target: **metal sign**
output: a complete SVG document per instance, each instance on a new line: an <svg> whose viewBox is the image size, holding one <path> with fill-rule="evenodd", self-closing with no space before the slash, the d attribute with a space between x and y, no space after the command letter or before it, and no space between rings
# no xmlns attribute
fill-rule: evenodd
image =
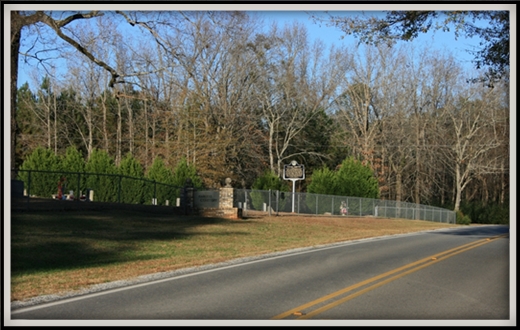
<svg viewBox="0 0 520 330"><path fill-rule="evenodd" d="M283 179L286 180L301 180L305 179L305 172L304 165L298 165L296 161L292 161L290 165L284 165Z"/></svg>
<svg viewBox="0 0 520 330"><path fill-rule="evenodd" d="M292 201L292 211L294 214L295 206L295 183L297 180L301 180L305 179L305 170L303 165L299 165L294 159L289 165L284 165L284 169L283 178L285 180L291 180L293 184Z"/></svg>

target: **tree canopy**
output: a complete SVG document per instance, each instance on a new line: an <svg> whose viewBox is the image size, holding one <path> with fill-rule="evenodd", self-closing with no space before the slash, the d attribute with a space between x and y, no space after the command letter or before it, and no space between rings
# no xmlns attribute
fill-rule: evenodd
<svg viewBox="0 0 520 330"><path fill-rule="evenodd" d="M315 171L312 176L311 184L307 187L310 193L369 198L379 198L378 182L369 166L363 164L352 157L346 157L335 172L325 167Z"/></svg>
<svg viewBox="0 0 520 330"><path fill-rule="evenodd" d="M398 40L410 41L416 38L422 33L426 33L432 30L439 30L448 31L453 27L456 38L460 36L471 37L477 36L481 38L479 50L467 50L474 55L474 63L477 69L487 68L487 77L473 80L483 81L491 85L497 80L509 77L510 49L510 16L509 11L386 11L386 16L380 17L371 15L363 16L346 16L330 15L327 20L313 15L314 21L324 21L328 24L336 27L348 35L357 36L361 42L369 44L386 43L393 43Z"/></svg>

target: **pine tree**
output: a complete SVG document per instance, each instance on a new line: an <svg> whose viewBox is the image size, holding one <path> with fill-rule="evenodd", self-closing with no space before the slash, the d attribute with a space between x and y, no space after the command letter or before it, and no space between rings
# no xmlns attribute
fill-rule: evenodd
<svg viewBox="0 0 520 330"><path fill-rule="evenodd" d="M188 165L186 158L182 157L176 166L173 172L173 185L180 187L184 186L187 178L190 178L194 188L203 188L203 182L197 173L196 167L193 165Z"/></svg>
<svg viewBox="0 0 520 330"><path fill-rule="evenodd" d="M119 185L119 179L117 175L117 168L115 167L113 159L104 151L93 149L91 156L85 166L87 174L86 184L88 189L94 190L94 201L109 202L114 202L118 201Z"/></svg>
<svg viewBox="0 0 520 330"><path fill-rule="evenodd" d="M21 165L18 179L23 181L28 194L45 198L51 198L53 194L57 194L58 186L60 179L60 175L57 173L49 173L44 171L55 171L59 170L59 161L57 156L51 150L41 147L37 147L26 159Z"/></svg>
<svg viewBox="0 0 520 330"><path fill-rule="evenodd" d="M314 172L311 178L311 182L308 187L308 192L316 194L331 195L350 197L356 197L376 199L379 198L379 193L378 182L371 169L352 157L347 157L342 163L337 171L333 171L325 167ZM329 203L324 201L321 204L315 195L307 195L307 206L313 210L318 208L317 213L336 211L336 206L332 207ZM355 199L348 206L363 211L365 207L371 206L371 204L367 204L361 199Z"/></svg>
<svg viewBox="0 0 520 330"><path fill-rule="evenodd" d="M19 137L17 140L16 155L17 153L17 162L16 167L20 166L22 161L29 155L34 148L35 145L41 145L36 137L40 136L44 136L41 125L38 124L38 119L34 114L34 110L36 106L36 97L31 91L27 82L19 88L17 98L18 99L17 104L16 119L19 125Z"/></svg>
<svg viewBox="0 0 520 330"><path fill-rule="evenodd" d="M144 171L142 166L129 152L121 162L119 166L119 172L122 176L121 181L121 203L142 204L144 201L144 189L145 185L144 178Z"/></svg>
<svg viewBox="0 0 520 330"><path fill-rule="evenodd" d="M335 173L327 167L323 167L314 171L311 177L311 181L306 190L310 193L319 194L323 194L338 195L334 191Z"/></svg>
<svg viewBox="0 0 520 330"><path fill-rule="evenodd" d="M145 178L153 182L147 183L145 191L145 204L150 204L155 197L157 201L157 205L165 205L167 200L171 203L176 197L177 188L174 188L173 175L170 169L165 166L164 161L160 157L156 157Z"/></svg>
<svg viewBox="0 0 520 330"><path fill-rule="evenodd" d="M379 193L378 182L369 166L363 164L352 157L347 157L342 163L339 169L335 174L332 194L336 195L358 197L379 199Z"/></svg>
<svg viewBox="0 0 520 330"><path fill-rule="evenodd" d="M85 160L81 153L73 146L71 146L66 149L66 153L59 160L59 169L64 172L76 172L74 173L67 173L63 175L67 178L68 183L68 187L72 190L76 192L75 195L79 198L82 192L84 193L86 189L86 177L84 173L85 171Z"/></svg>

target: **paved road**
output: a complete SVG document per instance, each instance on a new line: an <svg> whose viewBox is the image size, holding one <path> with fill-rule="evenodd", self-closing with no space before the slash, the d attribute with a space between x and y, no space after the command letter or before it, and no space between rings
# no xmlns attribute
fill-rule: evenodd
<svg viewBox="0 0 520 330"><path fill-rule="evenodd" d="M228 321L258 320L255 324L293 324L286 320L306 319L310 320L359 322L370 321L380 325L390 325L394 321L448 320L452 325L461 324L468 325L468 321L479 320L480 326L489 321L504 325L516 324L516 316L510 313L510 261L509 227L503 226L472 226L458 229L450 229L348 242L344 244L301 251L175 277L32 307L12 310L10 323L21 324L26 320L104 320L104 324L121 324L119 320L134 320L129 325L137 325L141 320L150 326L152 320L166 321L197 320L198 324L217 325L219 320Z"/></svg>

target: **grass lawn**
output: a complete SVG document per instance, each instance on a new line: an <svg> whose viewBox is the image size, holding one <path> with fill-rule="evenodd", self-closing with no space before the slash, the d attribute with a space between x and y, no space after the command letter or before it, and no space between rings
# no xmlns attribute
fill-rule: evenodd
<svg viewBox="0 0 520 330"><path fill-rule="evenodd" d="M301 215L258 216L237 220L188 216L178 216L131 211L105 211L15 212L11 214L11 302L46 294L57 294L80 289L90 285L133 278L143 275L220 262L236 258L251 256L297 248L371 237L412 232L458 226L451 224L409 220L372 218L329 217Z"/></svg>

